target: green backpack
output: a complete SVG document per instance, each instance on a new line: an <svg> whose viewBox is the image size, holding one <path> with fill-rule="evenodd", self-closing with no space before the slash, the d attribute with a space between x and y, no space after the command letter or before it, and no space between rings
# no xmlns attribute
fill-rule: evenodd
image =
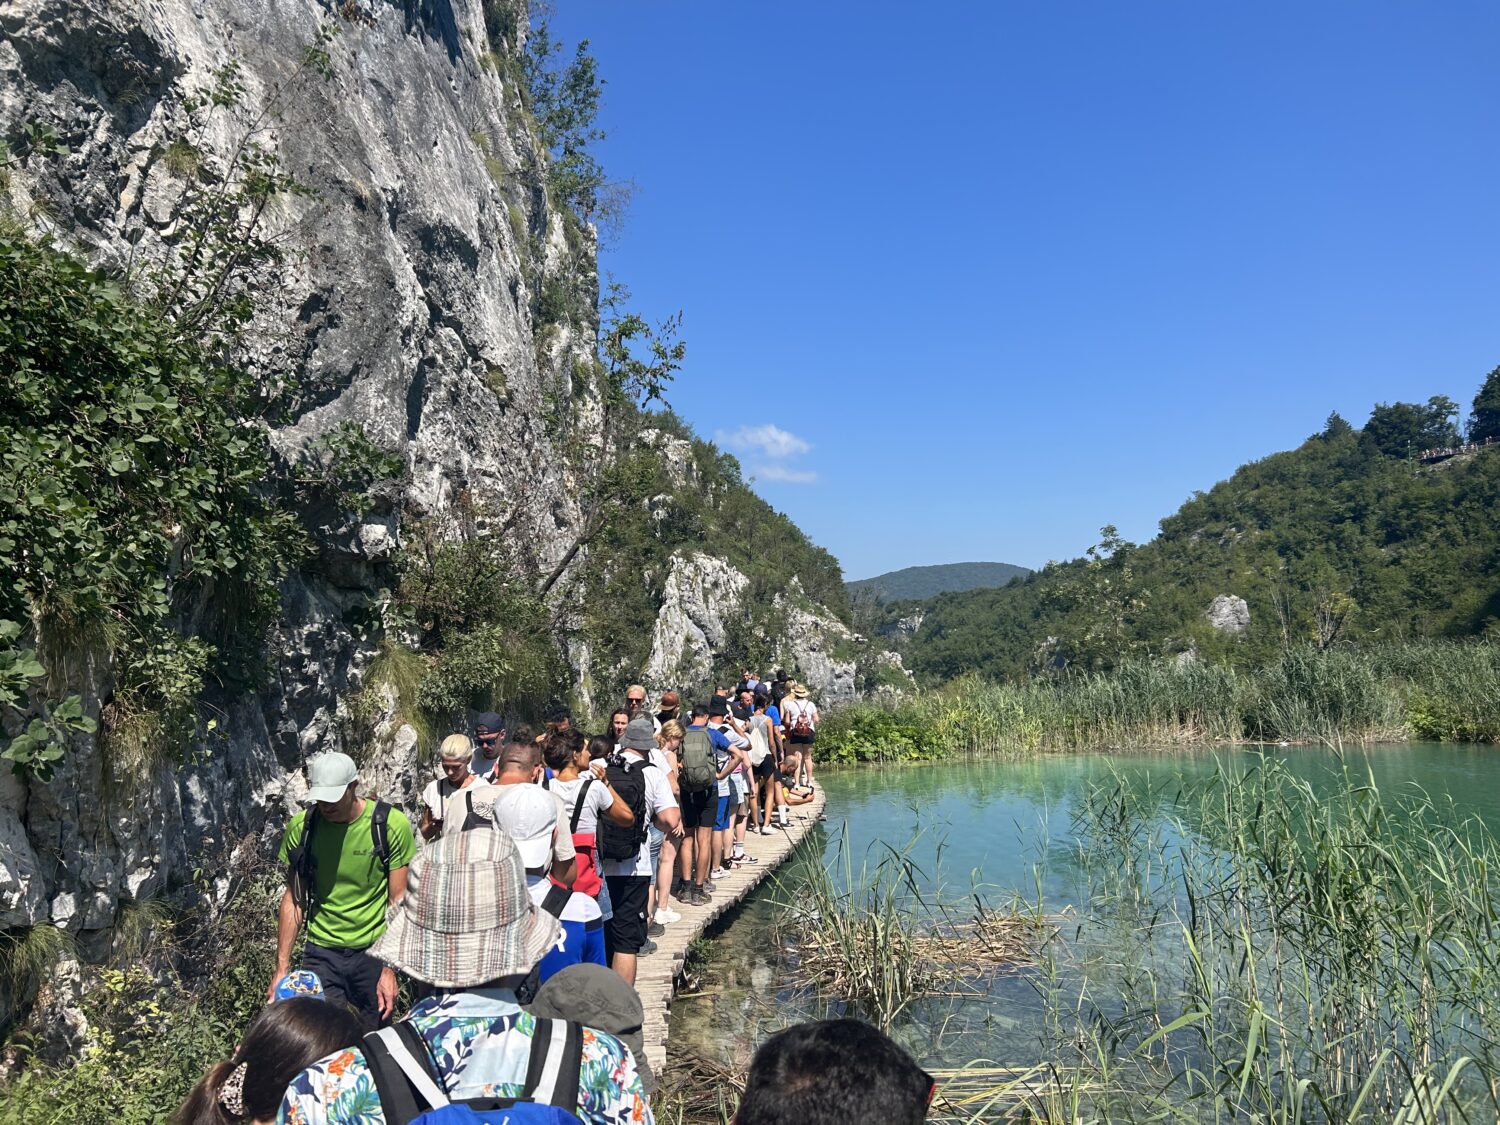
<svg viewBox="0 0 1500 1125"><path fill-rule="evenodd" d="M679 785L681 789L692 792L706 791L715 785L717 778L712 745L708 730L704 727L690 727L686 730L680 749Z"/></svg>

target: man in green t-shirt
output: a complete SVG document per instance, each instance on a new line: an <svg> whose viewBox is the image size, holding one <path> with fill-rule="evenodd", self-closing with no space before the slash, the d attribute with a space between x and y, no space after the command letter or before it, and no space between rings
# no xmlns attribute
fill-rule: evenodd
<svg viewBox="0 0 1500 1125"><path fill-rule="evenodd" d="M301 966L317 973L329 998L345 1000L374 1024L392 1013L397 990L394 973L366 951L384 931L387 907L405 894L408 865L416 852L412 826L401 810L357 795L357 765L345 754L330 751L313 758L308 767L308 801L314 806L295 815L284 831L277 860L287 867L287 885L279 906L276 966L267 1000L290 967L292 947L305 915L308 929ZM303 845L309 819L314 823L310 840Z"/></svg>

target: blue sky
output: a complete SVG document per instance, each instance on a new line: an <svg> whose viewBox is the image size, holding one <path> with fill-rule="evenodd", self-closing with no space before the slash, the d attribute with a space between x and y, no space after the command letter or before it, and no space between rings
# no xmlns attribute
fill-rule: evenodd
<svg viewBox="0 0 1500 1125"><path fill-rule="evenodd" d="M684 0L560 0L551 27L570 44L588 37L606 80L601 157L609 173L640 185L627 224L602 259L650 318L682 310L689 355L671 402L699 430L737 452L761 494L840 558L851 579L906 565L985 559L1032 565L1080 554L1108 521L1136 541L1152 537L1159 519L1248 460L1298 444L1336 408L1359 426L1374 403L1449 394L1466 405L1500 352L1500 4L1472 2L1017 2L929 3Z"/></svg>

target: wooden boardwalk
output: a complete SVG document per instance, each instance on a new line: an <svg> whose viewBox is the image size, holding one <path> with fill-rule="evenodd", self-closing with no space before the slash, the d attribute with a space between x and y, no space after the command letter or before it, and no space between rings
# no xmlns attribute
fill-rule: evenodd
<svg viewBox="0 0 1500 1125"><path fill-rule="evenodd" d="M665 934L654 939L658 947L655 953L639 958L636 986L644 1007L643 1035L647 1057L658 1078L665 1073L670 1006L689 945L777 868L821 817L826 805L826 796L819 785L813 802L790 808L791 824L772 835L747 834L745 845L747 853L759 861L714 877L718 888L707 906L689 906L672 899L670 907L682 915L682 919L667 926Z"/></svg>

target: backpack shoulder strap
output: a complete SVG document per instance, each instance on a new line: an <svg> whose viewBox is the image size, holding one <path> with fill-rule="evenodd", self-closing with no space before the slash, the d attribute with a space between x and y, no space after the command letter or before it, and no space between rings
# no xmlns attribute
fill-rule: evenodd
<svg viewBox="0 0 1500 1125"><path fill-rule="evenodd" d="M371 827L372 843L386 877L389 879L391 868L391 856L389 836L389 820L391 805L378 799L373 810Z"/></svg>
<svg viewBox="0 0 1500 1125"><path fill-rule="evenodd" d="M360 1045L374 1079L386 1125L408 1125L414 1118L430 1109L440 1108L450 1103L433 1070L429 1053L418 1032L403 1020L366 1035Z"/></svg>
<svg viewBox="0 0 1500 1125"><path fill-rule="evenodd" d="M315 894L315 861L312 849L313 837L320 819L317 807L313 805L304 813L303 828L297 845L289 857L289 866L293 884L293 896L306 913L316 909Z"/></svg>
<svg viewBox="0 0 1500 1125"><path fill-rule="evenodd" d="M570 833L577 833L578 825L589 788L595 780L592 776L584 780L578 791L570 820Z"/></svg>
<svg viewBox="0 0 1500 1125"><path fill-rule="evenodd" d="M560 920L561 913L568 903L572 895L572 889L551 883L541 906L542 910L553 917Z"/></svg>
<svg viewBox="0 0 1500 1125"><path fill-rule="evenodd" d="M579 1024L563 1020L537 1019L522 1099L556 1107L576 1114L583 1047L582 1029Z"/></svg>

